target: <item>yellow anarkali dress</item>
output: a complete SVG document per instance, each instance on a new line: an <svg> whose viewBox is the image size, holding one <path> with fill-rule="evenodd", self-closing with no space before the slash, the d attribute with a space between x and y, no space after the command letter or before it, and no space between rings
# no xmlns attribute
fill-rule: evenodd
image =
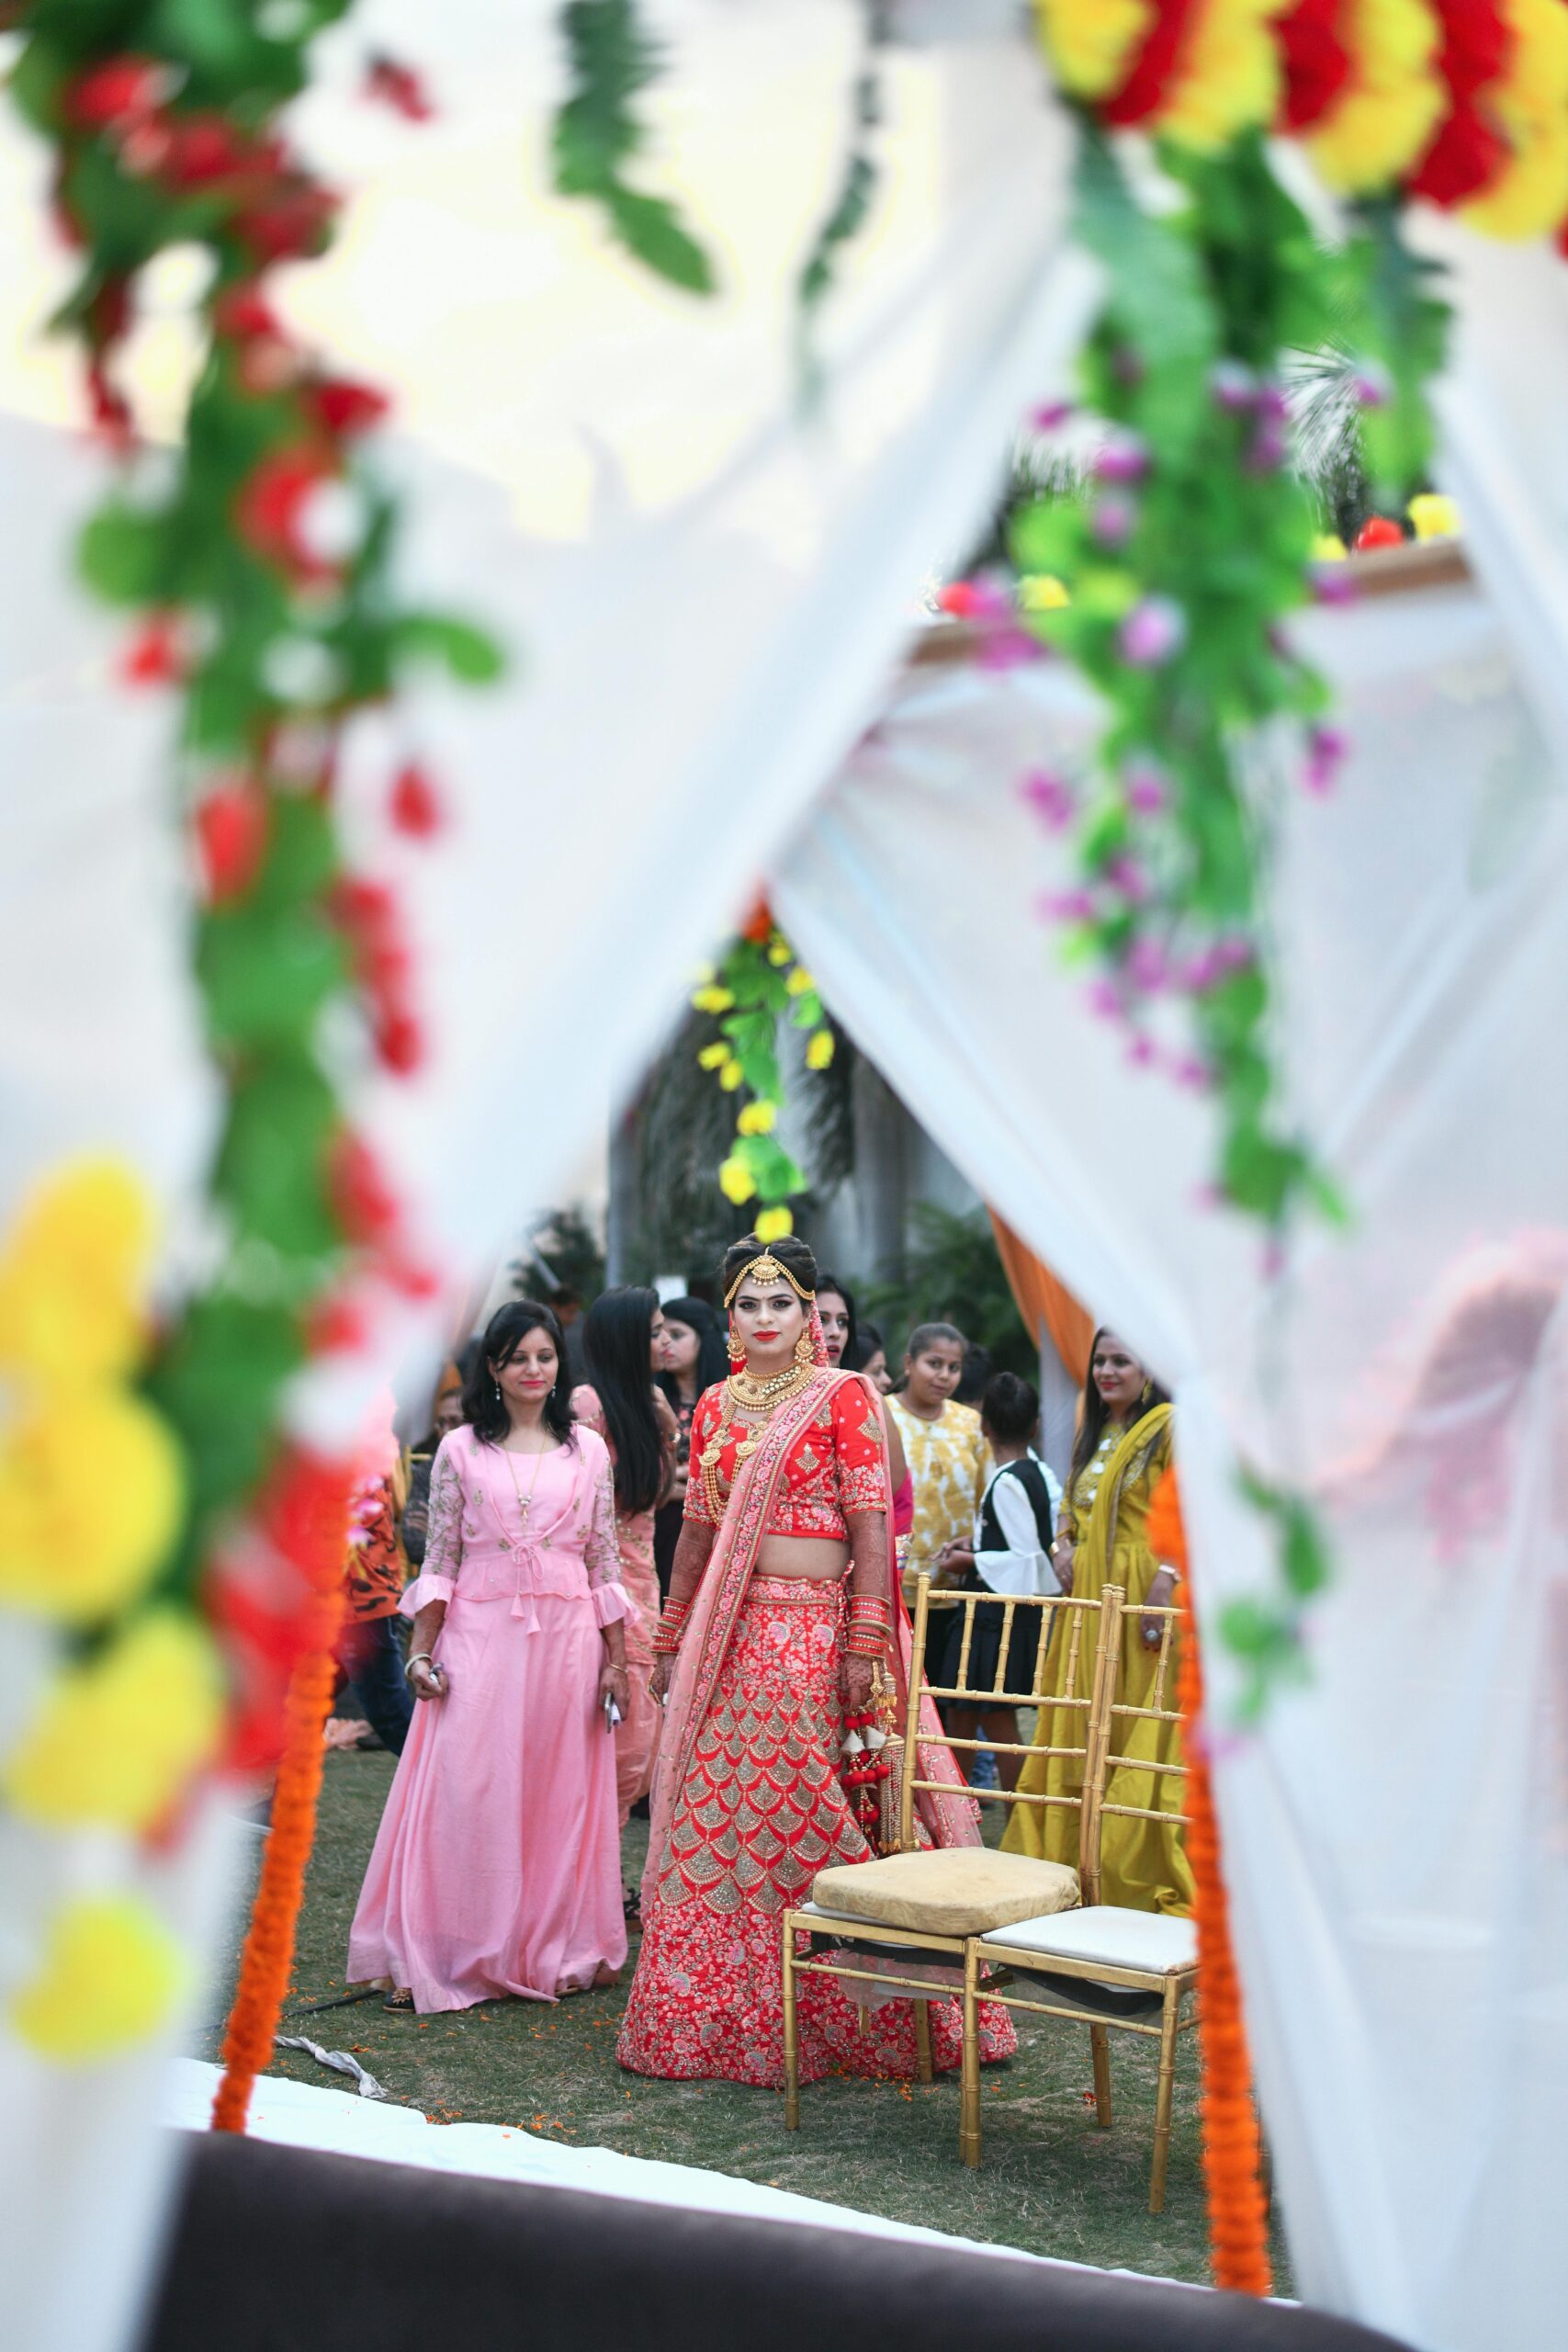
<svg viewBox="0 0 1568 2352"><path fill-rule="evenodd" d="M1144 1645L1138 1611L1159 1568L1146 1537L1153 1492L1171 1462L1170 1406L1161 1403L1127 1428L1109 1427L1095 1454L1072 1484L1062 1521L1074 1544L1074 1596L1093 1600L1111 1583L1126 1593L1117 1704L1144 1706L1153 1687L1158 1653ZM1100 1900L1107 1904L1183 1916L1191 1910L1193 1888L1179 1820L1163 1824L1107 1815L1102 1827ZM1180 1761L1179 1735L1173 1724L1118 1715L1112 1752L1150 1769L1122 1766L1111 1774L1107 1801L1179 1809L1183 1781L1159 1772L1161 1764ZM1070 1682L1066 1623L1054 1635L1045 1672L1046 1701L1040 1710L1034 1735L1037 1748L1082 1744L1083 1712L1053 1706L1053 1699L1090 1697L1096 1644L1083 1640ZM1077 1865L1080 1812L1073 1806L1018 1806L1012 1810L1002 1849ZM1019 1793L1078 1794L1083 1776L1079 1758L1031 1755L1020 1774ZM1168 1694L1175 1690L1177 1658L1173 1641L1165 1676Z"/></svg>

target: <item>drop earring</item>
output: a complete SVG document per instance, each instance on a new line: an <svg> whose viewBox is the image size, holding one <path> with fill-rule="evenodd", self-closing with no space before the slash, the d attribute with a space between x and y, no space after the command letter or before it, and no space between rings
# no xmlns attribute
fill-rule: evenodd
<svg viewBox="0 0 1568 2352"><path fill-rule="evenodd" d="M802 1331L795 1343L794 1352L796 1364L803 1369L811 1366L815 1361L815 1350L810 1331Z"/></svg>
<svg viewBox="0 0 1568 2352"><path fill-rule="evenodd" d="M744 1347L740 1340L734 1323L732 1319L729 1326L728 1347L729 1360L732 1367L738 1368L744 1364L746 1359Z"/></svg>

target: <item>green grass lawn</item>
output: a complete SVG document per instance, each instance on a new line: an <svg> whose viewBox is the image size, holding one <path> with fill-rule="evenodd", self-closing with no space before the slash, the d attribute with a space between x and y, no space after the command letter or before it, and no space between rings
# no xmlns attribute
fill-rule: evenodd
<svg viewBox="0 0 1568 2352"><path fill-rule="evenodd" d="M303 1909L288 2030L302 2031L331 2048L351 2048L397 2100L418 2107L436 2121L469 2120L517 2126L571 2143L710 2168L895 2218L1051 2256L1202 2282L1208 2277L1198 2152L1195 2037L1182 2038L1167 2206L1157 2218L1146 2212L1156 2045L1128 2033L1111 2035L1116 2127L1100 2132L1087 2099L1091 2075L1087 2029L1021 2016L1019 2057L984 2073L984 2166L971 2173L958 2161L956 2077L926 2087L832 2078L803 2091L801 2132L784 2132L782 2096L718 2083L665 2084L623 2074L613 2055L625 1989L582 1996L554 2007L507 2001L424 2020L385 2013L378 1998L304 2020L301 2009L342 1992L348 1927L392 1769L385 1754L348 1752L328 1756L317 1841ZM354 2095L352 2084L293 2052L277 2053L273 2070ZM633 1822L626 1840L626 1875L640 1869L646 1826ZM222 2008L205 2030L197 2054L218 2057ZM221 1998L225 2009L242 1926L237 1922ZM1277 2285L1290 2292L1282 2249L1276 2247Z"/></svg>

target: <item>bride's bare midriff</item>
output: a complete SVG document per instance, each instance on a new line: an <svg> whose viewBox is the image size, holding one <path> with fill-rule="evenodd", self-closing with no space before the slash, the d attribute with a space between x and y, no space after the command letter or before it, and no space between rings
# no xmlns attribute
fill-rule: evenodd
<svg viewBox="0 0 1568 2352"><path fill-rule="evenodd" d="M845 1540L766 1535L760 1544L754 1572L763 1576L813 1580L836 1580L841 1577L850 1561L850 1546Z"/></svg>

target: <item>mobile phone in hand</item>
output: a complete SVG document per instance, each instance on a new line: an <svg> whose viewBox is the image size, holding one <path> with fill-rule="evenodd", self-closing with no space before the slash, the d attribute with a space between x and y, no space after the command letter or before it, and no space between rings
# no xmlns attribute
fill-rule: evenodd
<svg viewBox="0 0 1568 2352"><path fill-rule="evenodd" d="M623 1719L611 1692L605 1692L603 1702L606 1732L611 1734Z"/></svg>

